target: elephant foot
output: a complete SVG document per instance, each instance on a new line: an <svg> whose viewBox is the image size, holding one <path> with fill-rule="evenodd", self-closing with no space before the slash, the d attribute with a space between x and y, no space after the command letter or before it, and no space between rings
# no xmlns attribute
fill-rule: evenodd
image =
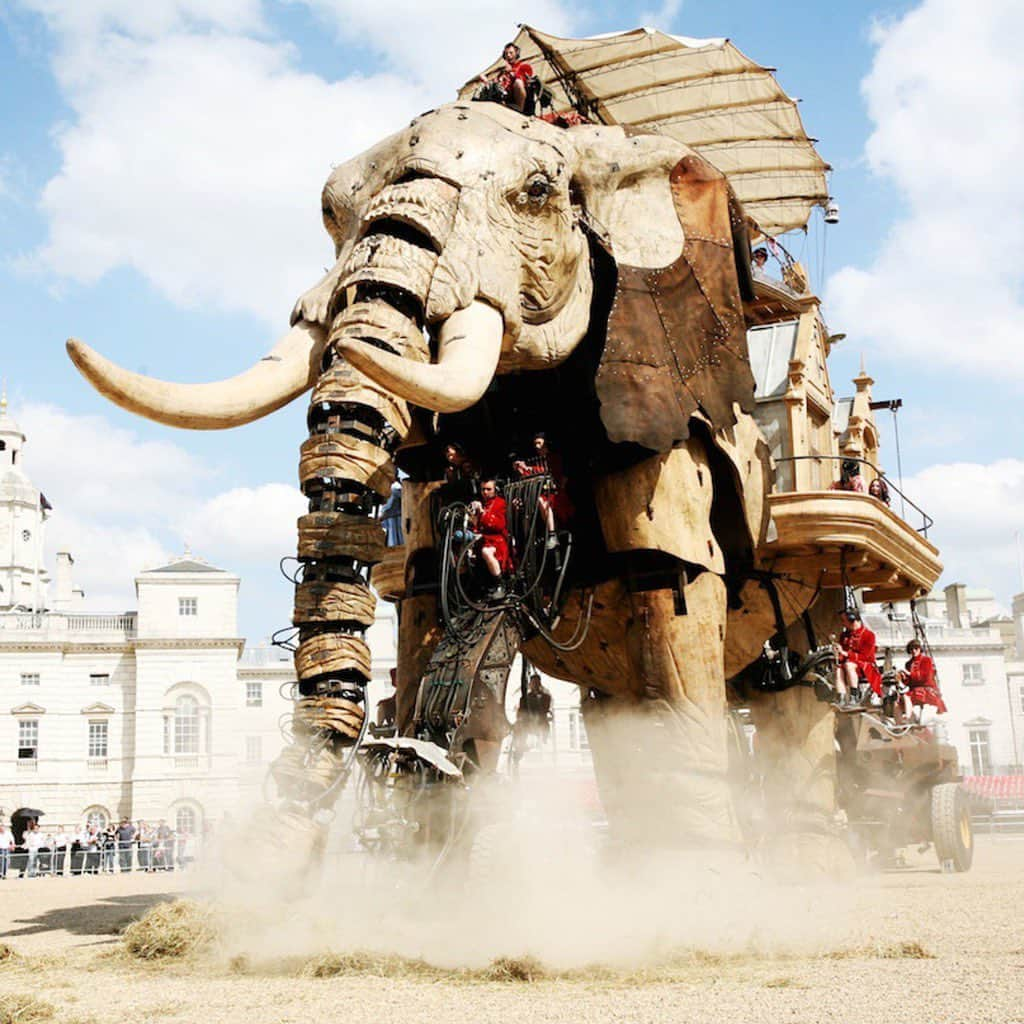
<svg viewBox="0 0 1024 1024"><path fill-rule="evenodd" d="M660 700L627 707L616 706L618 702L604 700L584 703L586 724L595 758L595 770L613 841L619 844L696 849L740 849L740 836L730 790L724 741L717 734L715 723Z"/></svg>
<svg viewBox="0 0 1024 1024"><path fill-rule="evenodd" d="M771 835L765 839L761 852L761 863L773 877L782 882L792 884L803 884L828 881L835 882L851 882L859 873L858 863L845 837L839 831L808 829Z"/></svg>

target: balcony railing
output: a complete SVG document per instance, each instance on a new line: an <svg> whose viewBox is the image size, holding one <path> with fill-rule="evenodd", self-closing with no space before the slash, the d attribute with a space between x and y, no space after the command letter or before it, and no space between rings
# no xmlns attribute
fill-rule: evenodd
<svg viewBox="0 0 1024 1024"><path fill-rule="evenodd" d="M840 478L842 462L854 462L871 469L876 476L883 481L890 495L890 501L886 505L891 508L893 494L900 499L900 516L911 526L907 513L908 506L920 519L921 525L913 527L926 538L928 531L934 524L933 518L917 505L900 490L893 481L868 460L852 456L815 454L783 457L775 458L777 464L790 464L800 462L812 462L819 470L823 466L834 467L836 471L833 477L836 481ZM831 488L808 488L792 485L780 487L776 493L811 490L827 490Z"/></svg>
<svg viewBox="0 0 1024 1024"><path fill-rule="evenodd" d="M137 632L137 617L135 613L119 614L102 614L47 612L0 612L0 641L6 635L13 634L42 640L73 637L78 640L90 637L123 640L135 639Z"/></svg>

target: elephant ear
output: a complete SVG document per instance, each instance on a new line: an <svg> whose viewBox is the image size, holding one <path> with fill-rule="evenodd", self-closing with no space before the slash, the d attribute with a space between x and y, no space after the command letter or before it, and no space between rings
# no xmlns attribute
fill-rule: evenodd
<svg viewBox="0 0 1024 1024"><path fill-rule="evenodd" d="M741 292L750 289L749 255L743 213L723 174L686 147L679 147L686 154L665 168L671 200L671 214L664 198L664 177L648 176L648 188L657 188L662 197L659 201L630 203L635 210L656 210L677 217L684 241L679 256L661 268L631 266L616 259L617 282L596 382L602 421L612 442L633 442L655 452L666 452L688 439L692 417L701 417L716 431L736 424L735 406L750 413L754 408L754 379L750 365ZM646 227L617 216L607 232L611 253L632 251L636 234ZM628 139L631 148L647 144L663 159L665 139L647 135ZM623 230L634 234L630 239L615 237Z"/></svg>

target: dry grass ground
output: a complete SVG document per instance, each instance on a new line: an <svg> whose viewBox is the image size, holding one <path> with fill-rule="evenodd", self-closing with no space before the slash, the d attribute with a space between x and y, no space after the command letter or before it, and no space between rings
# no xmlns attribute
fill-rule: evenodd
<svg viewBox="0 0 1024 1024"><path fill-rule="evenodd" d="M188 881L175 876L127 876L0 882L0 940L14 952L6 957L0 945L0 1024L27 1024L51 1020L71 1024L101 1024L114 1014L170 1024L288 1024L313 1020L469 1024L560 1024L614 1021L642 1024L768 1021L874 1024L1024 1023L1024 839L980 837L974 871L962 876L941 876L931 854L912 859L907 869L858 881L833 938L809 954L729 952L682 949L646 963L553 968L529 956L495 958L485 966L442 968L417 959L356 950L342 950L256 963L248 956L219 954L206 941L211 933L206 911L193 905L159 906L177 898ZM124 939L121 934L128 923L156 905L158 910Z"/></svg>

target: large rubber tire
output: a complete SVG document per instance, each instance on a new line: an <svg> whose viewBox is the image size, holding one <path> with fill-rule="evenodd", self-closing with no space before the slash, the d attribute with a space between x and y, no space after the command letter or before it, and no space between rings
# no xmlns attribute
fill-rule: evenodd
<svg viewBox="0 0 1024 1024"><path fill-rule="evenodd" d="M967 795L958 783L946 783L934 786L931 795L932 838L938 858L945 871L950 865L955 872L965 872L970 869L973 859L974 843Z"/></svg>

